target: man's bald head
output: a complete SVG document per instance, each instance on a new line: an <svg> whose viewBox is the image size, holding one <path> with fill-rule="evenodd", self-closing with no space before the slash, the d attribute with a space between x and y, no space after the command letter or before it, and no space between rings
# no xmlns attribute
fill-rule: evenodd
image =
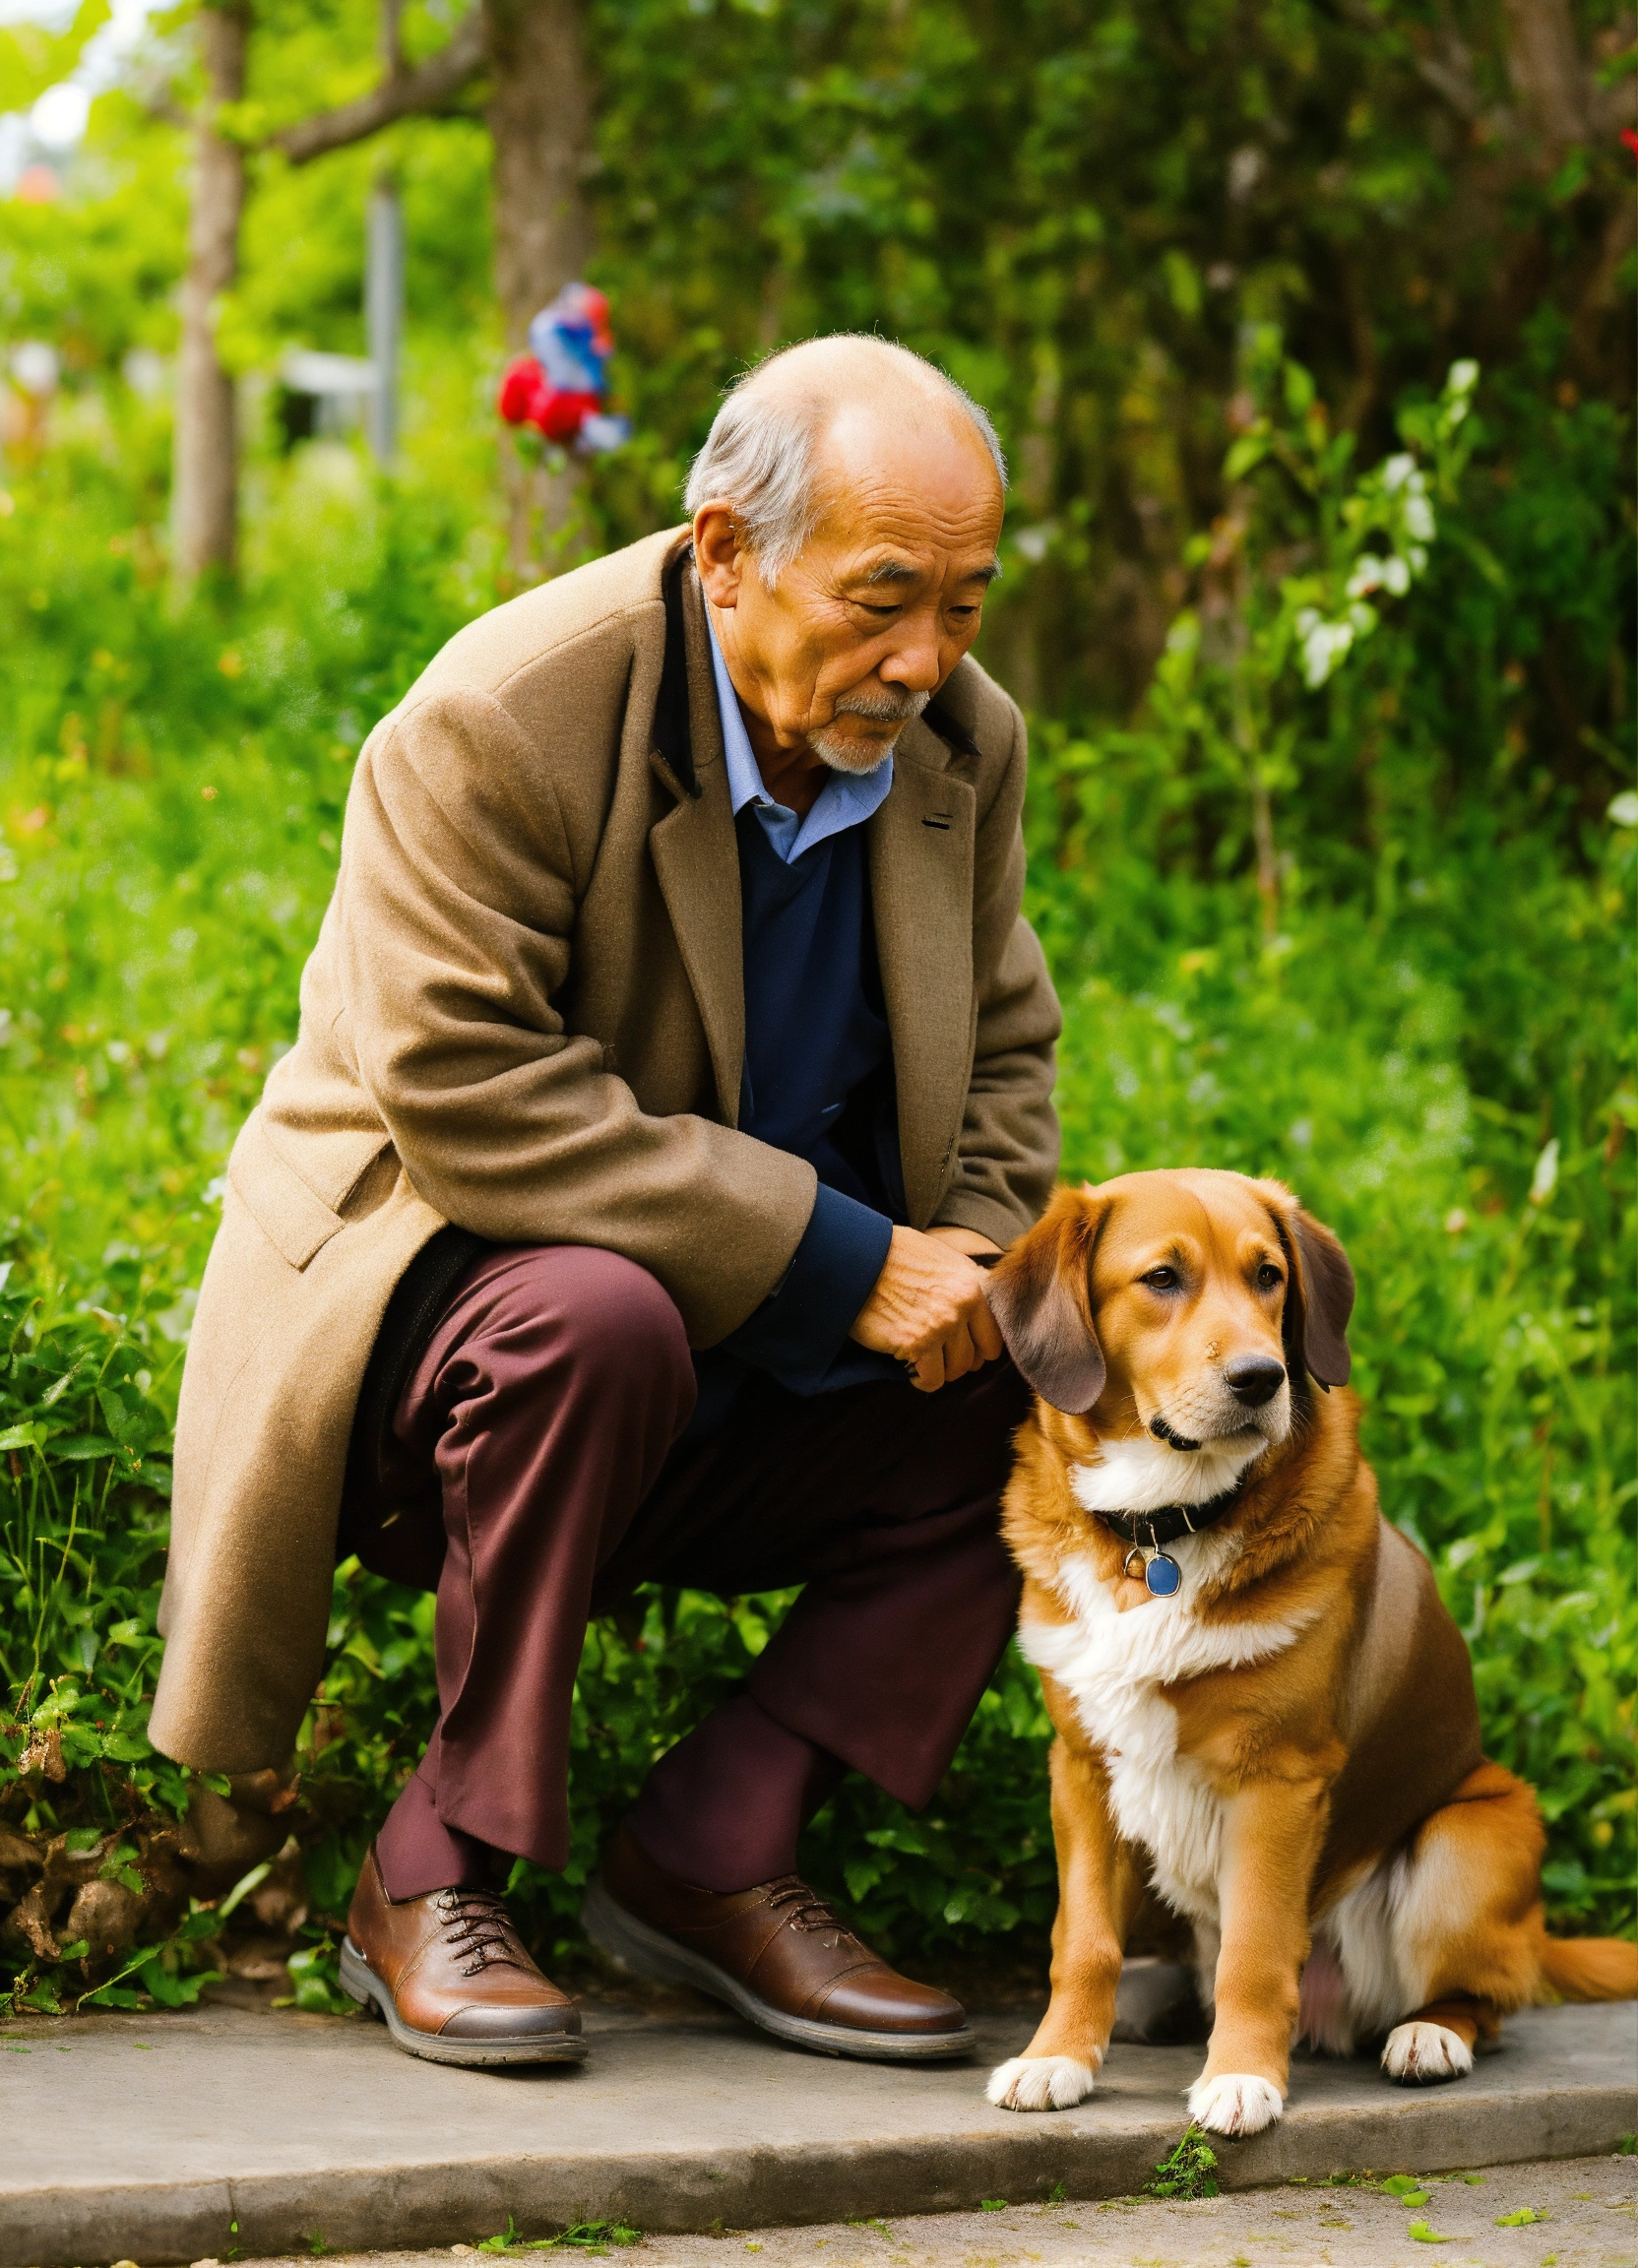
<svg viewBox="0 0 1638 2268"><path fill-rule="evenodd" d="M942 371L905 347L865 335L842 335L799 344L770 358L740 380L727 395L689 475L685 501L691 517L709 502L725 502L766 585L772 590L823 519L837 486L882 446L898 454L918 441L947 450L952 440L989 461L976 476L1005 488L1006 463L987 412Z"/></svg>

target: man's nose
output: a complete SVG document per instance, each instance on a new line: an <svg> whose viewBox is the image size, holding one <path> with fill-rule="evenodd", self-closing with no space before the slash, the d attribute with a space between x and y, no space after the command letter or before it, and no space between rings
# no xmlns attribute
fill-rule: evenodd
<svg viewBox="0 0 1638 2268"><path fill-rule="evenodd" d="M1278 1359L1264 1355L1244 1355L1229 1360L1224 1367L1224 1377L1236 1401L1247 1407L1260 1408L1271 1400L1286 1378L1286 1368Z"/></svg>
<svg viewBox="0 0 1638 2268"><path fill-rule="evenodd" d="M941 677L939 645L935 623L930 620L925 623L916 622L905 625L905 633L891 655L879 665L878 674L884 682L900 685L911 691L931 693L937 688Z"/></svg>

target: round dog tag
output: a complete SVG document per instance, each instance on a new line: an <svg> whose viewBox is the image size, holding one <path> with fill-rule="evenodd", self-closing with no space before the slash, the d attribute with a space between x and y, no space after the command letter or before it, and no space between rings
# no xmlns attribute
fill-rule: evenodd
<svg viewBox="0 0 1638 2268"><path fill-rule="evenodd" d="M1170 1597L1180 1590L1181 1571L1177 1562L1163 1551L1156 1551L1148 1562L1144 1572L1144 1580L1150 1593L1159 1597Z"/></svg>

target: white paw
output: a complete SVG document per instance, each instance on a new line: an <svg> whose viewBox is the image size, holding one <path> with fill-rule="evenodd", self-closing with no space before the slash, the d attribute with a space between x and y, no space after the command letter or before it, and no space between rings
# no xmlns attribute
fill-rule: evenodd
<svg viewBox="0 0 1638 2268"><path fill-rule="evenodd" d="M1257 2133L1277 2121L1282 2115L1285 2101L1277 2087L1262 2077L1225 2073L1215 2078L1197 2080L1188 2093L1188 2108L1193 2121L1204 2130L1229 2136L1243 2136Z"/></svg>
<svg viewBox="0 0 1638 2268"><path fill-rule="evenodd" d="M1472 2051L1456 2033L1432 2021L1410 2021L1395 2027L1388 2037L1381 2059L1382 2066L1395 2081L1413 2084L1429 2084L1467 2076L1473 2068Z"/></svg>
<svg viewBox="0 0 1638 2268"><path fill-rule="evenodd" d="M1094 2092L1095 2068L1069 2056L1045 2056L1038 2057L1015 2057L994 2069L985 2088L990 2104L1020 2111L1052 2110L1074 2106Z"/></svg>

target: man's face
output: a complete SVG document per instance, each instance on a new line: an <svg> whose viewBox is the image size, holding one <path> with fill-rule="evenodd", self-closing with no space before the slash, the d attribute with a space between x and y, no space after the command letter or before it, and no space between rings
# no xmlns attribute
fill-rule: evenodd
<svg viewBox="0 0 1638 2268"><path fill-rule="evenodd" d="M831 508L801 553L769 591L751 554L737 548L727 517L707 506L696 521L696 555L729 671L742 701L784 751L805 748L834 770L868 774L884 761L903 728L946 679L977 635L984 592L994 573L1003 505L999 476L977 433L923 410L914 423L865 410L843 413L823 444L821 480Z"/></svg>

